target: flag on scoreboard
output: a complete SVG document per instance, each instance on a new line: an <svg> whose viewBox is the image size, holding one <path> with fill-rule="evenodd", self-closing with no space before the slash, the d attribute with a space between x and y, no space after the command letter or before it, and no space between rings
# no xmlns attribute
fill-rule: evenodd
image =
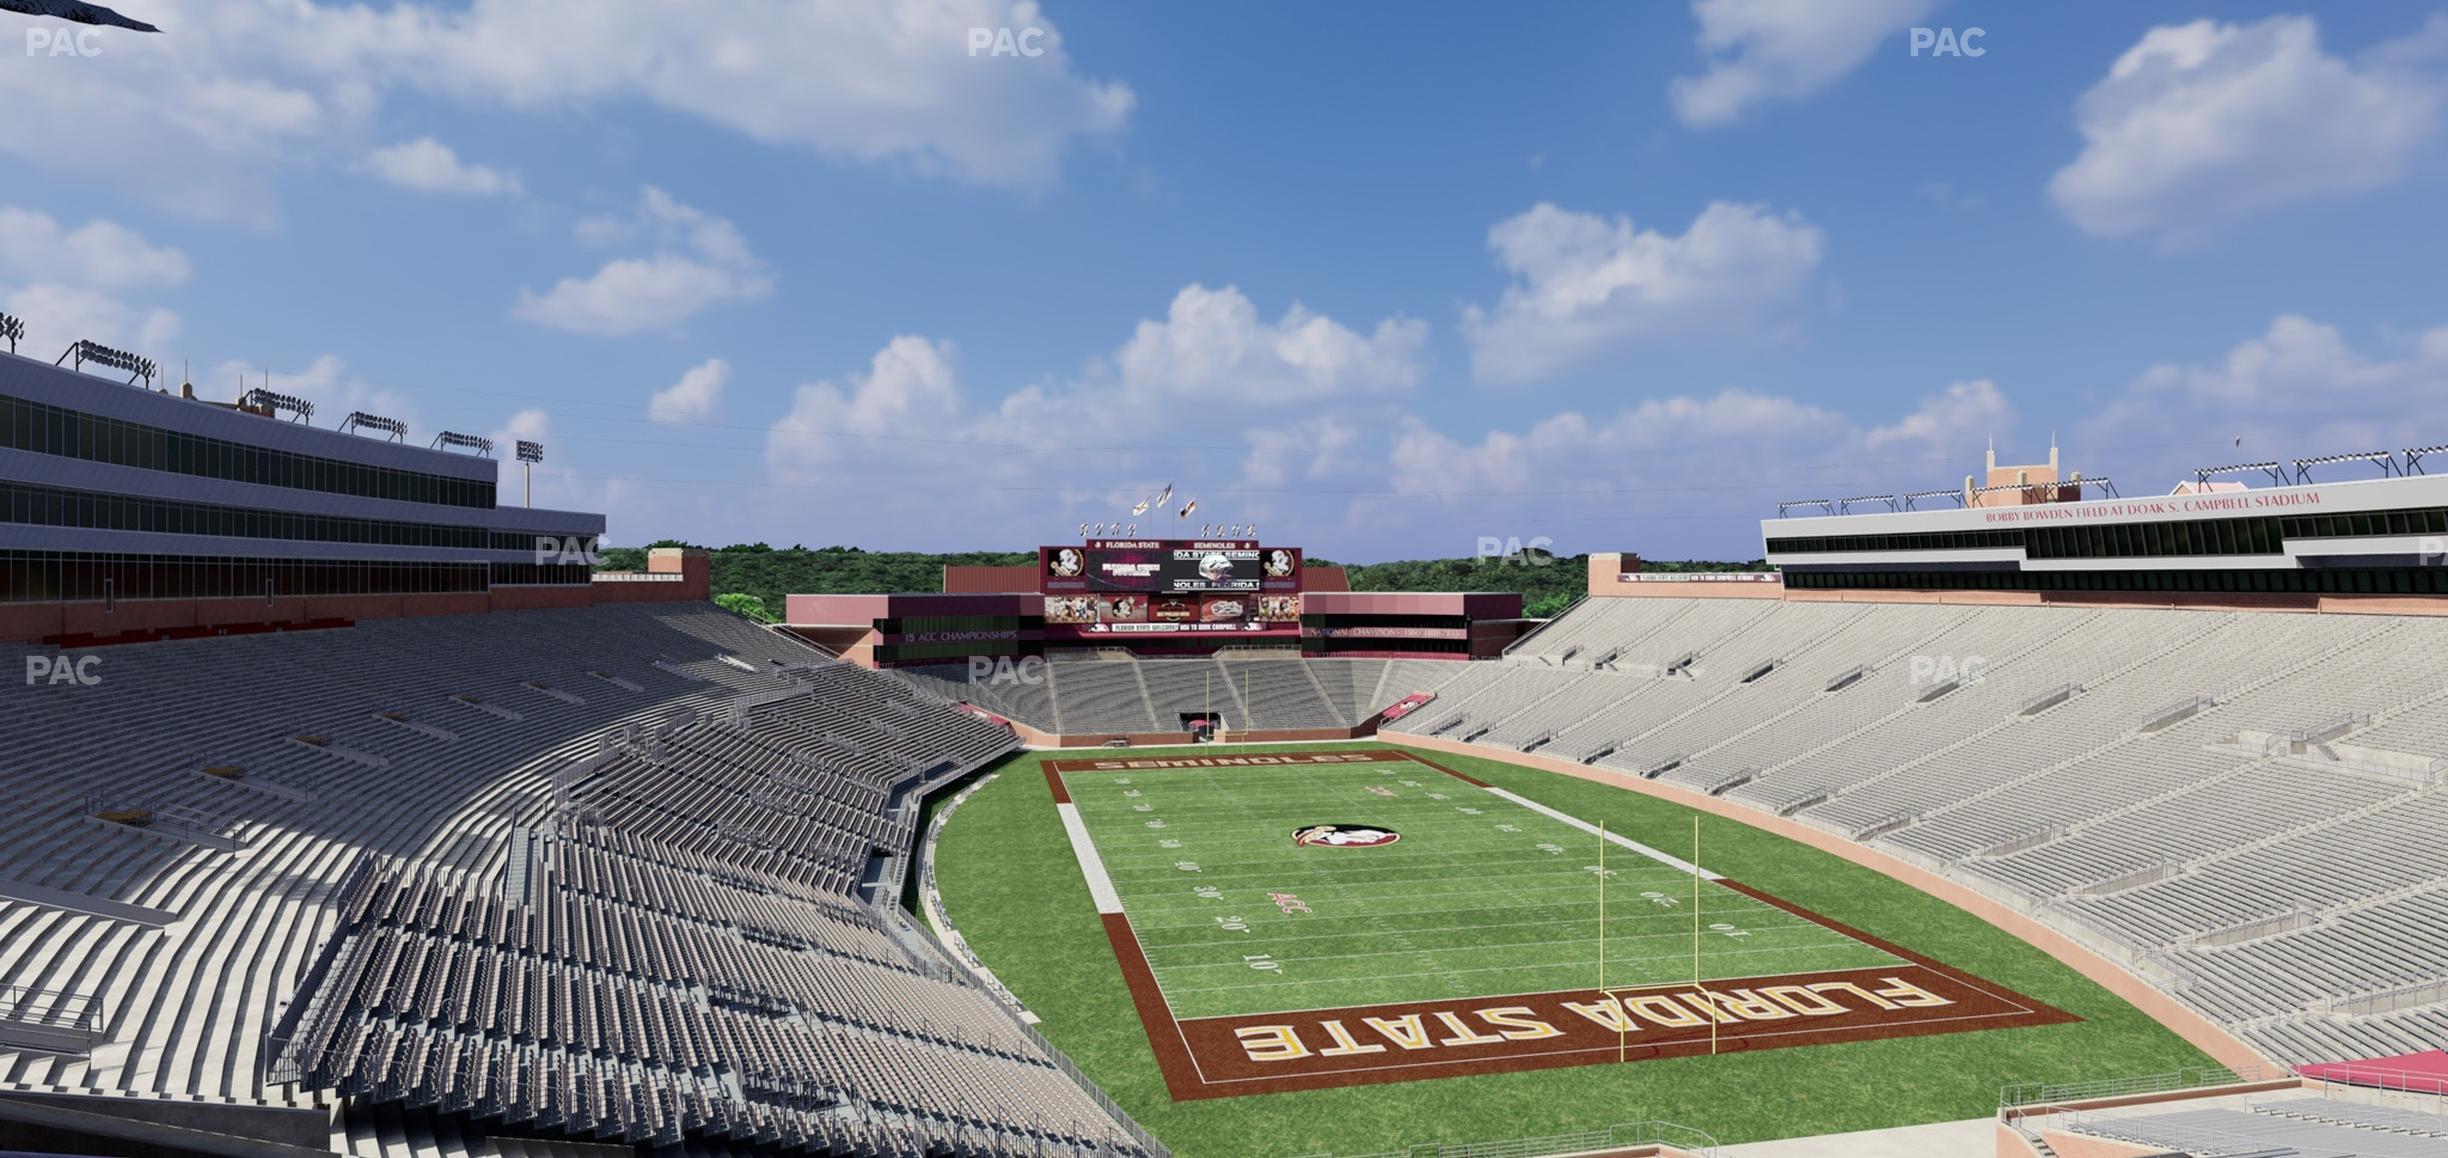
<svg viewBox="0 0 2448 1158"><path fill-rule="evenodd" d="M1131 513L1134 517L1143 516L1150 509L1151 499L1143 497L1132 509Z"/></svg>
<svg viewBox="0 0 2448 1158"><path fill-rule="evenodd" d="M1160 507L1169 503L1173 495L1173 485L1169 482L1155 497L1152 505Z"/></svg>
<svg viewBox="0 0 2448 1158"><path fill-rule="evenodd" d="M1178 513L1178 517L1185 519L1195 512L1197 505L1197 500L1193 497Z"/></svg>

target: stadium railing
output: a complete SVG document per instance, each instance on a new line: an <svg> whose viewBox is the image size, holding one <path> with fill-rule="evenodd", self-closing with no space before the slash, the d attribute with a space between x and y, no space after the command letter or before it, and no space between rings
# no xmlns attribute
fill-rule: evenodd
<svg viewBox="0 0 2448 1158"><path fill-rule="evenodd" d="M1999 1121L2030 1141L2041 1139L2036 1119L2047 1119L2051 1124L2070 1125L2081 1120L2089 1103L2253 1084L2288 1076L2284 1071L2271 1072L2258 1065L2235 1068L2218 1066L2194 1067L2153 1074L2065 1083L2019 1083L2002 1087L1999 1094Z"/></svg>
<svg viewBox="0 0 2448 1158"><path fill-rule="evenodd" d="M2448 1097L2448 1078L2434 1072L2424 1072L2355 1063L2329 1063L2317 1067L2316 1072L2301 1074L2308 1081L2317 1082L2325 1097L2336 1087L2353 1087Z"/></svg>
<svg viewBox="0 0 2448 1158"><path fill-rule="evenodd" d="M1398 1150L1361 1155L1333 1155L1322 1152L1302 1158L1542 1158L1546 1156L1607 1151L1642 1145L1663 1145L1695 1158L1717 1158L1718 1142L1704 1131L1670 1122L1651 1120L1618 1124L1599 1130L1539 1137L1525 1137L1481 1143L1421 1144Z"/></svg>
<svg viewBox="0 0 2448 1158"><path fill-rule="evenodd" d="M1537 627L1517 638L1506 646L1500 653L1500 657L1510 657L1515 650L1535 638L1566 617L1589 598L1586 593L1577 597L1561 611L1545 620Z"/></svg>
<svg viewBox="0 0 2448 1158"><path fill-rule="evenodd" d="M2019 1083L2001 1087L1999 1099L2000 1110L2135 1096L2260 1082L2280 1076L2255 1065L2240 1069L2216 1066L2186 1068L2153 1074L2065 1083Z"/></svg>

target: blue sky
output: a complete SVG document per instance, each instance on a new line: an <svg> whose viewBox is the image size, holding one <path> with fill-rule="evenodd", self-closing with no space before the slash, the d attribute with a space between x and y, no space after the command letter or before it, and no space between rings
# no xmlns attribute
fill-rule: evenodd
<svg viewBox="0 0 2448 1158"><path fill-rule="evenodd" d="M2448 233L2439 224L2448 115L2448 14L2438 6L1749 0L1484 6L942 2L893 5L575 0L369 7L284 0L121 0L165 35L100 31L83 54L17 53L27 19L0 13L0 307L26 319L41 357L88 336L190 368L200 393L234 396L241 378L316 398L326 425L355 407L407 418L421 443L442 427L544 440L537 504L605 510L614 539L1009 550L1062 539L1170 481L1200 512L1342 560L1469 554L1480 538L1550 538L1559 550L1749 558L1778 499L1933 489L1961 482L1992 435L2008 461L2041 458L2054 431L2071 466L2150 494L2193 465L2448 442ZM1911 28L1983 30L1978 58L1911 52ZM1042 29L1035 57L969 53L969 29Z"/></svg>

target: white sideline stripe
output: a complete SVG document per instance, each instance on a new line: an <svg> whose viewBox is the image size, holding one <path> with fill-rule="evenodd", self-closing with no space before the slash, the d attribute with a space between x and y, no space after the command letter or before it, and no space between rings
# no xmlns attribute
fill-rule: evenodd
<svg viewBox="0 0 2448 1158"><path fill-rule="evenodd" d="M1120 899L1075 804L1062 802L1056 806L1066 829L1075 855L1100 914L1122 914L1124 910Z"/></svg>
<svg viewBox="0 0 2448 1158"><path fill-rule="evenodd" d="M1705 880L1713 882L1724 880L1722 876L1659 850L1612 832L1605 832L1605 840L1686 873L1695 874ZM1602 833L1598 826L1497 787L1489 787L1487 791L1510 802L1595 835Z"/></svg>

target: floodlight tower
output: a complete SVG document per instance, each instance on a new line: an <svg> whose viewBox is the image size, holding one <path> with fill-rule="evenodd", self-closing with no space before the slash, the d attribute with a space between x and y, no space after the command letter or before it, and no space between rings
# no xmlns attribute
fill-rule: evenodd
<svg viewBox="0 0 2448 1158"><path fill-rule="evenodd" d="M516 440L516 457L523 467L525 488L525 505L532 508L532 466L543 459L543 449L539 443L527 440Z"/></svg>

